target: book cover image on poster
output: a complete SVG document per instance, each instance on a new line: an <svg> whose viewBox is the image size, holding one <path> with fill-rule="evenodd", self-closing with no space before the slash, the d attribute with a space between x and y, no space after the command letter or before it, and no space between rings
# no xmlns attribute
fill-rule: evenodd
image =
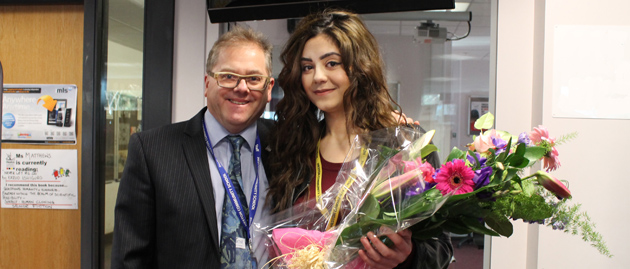
<svg viewBox="0 0 630 269"><path fill-rule="evenodd" d="M44 84L8 84L3 87L2 128L2 143L34 143L57 144L76 144L76 107L77 89L76 85Z"/></svg>

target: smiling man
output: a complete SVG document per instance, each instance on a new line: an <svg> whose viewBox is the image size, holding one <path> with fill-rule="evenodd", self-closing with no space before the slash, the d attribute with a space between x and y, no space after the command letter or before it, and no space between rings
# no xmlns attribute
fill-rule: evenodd
<svg viewBox="0 0 630 269"><path fill-rule="evenodd" d="M115 212L114 239L112 253L112 268L257 268L266 262L267 254L262 241L252 237L252 222L264 223L269 210L265 200L268 184L265 166L262 161L266 159L266 144L271 122L259 119L271 97L271 90L275 82L271 75L271 45L259 32L238 27L219 38L209 53L205 79L207 106L190 120L135 134L130 139L128 156L119 190Z"/></svg>

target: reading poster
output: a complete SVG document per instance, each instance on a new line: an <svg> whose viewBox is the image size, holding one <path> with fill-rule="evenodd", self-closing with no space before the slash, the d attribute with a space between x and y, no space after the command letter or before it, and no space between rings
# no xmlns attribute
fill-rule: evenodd
<svg viewBox="0 0 630 269"><path fill-rule="evenodd" d="M33 143L56 144L76 144L76 123L77 89L76 85L34 84L28 85L8 84L3 87L2 120L2 143Z"/></svg>
<svg viewBox="0 0 630 269"><path fill-rule="evenodd" d="M1 160L1 178L0 184L1 194L1 208L50 209L78 209L78 177L77 150L46 150L24 149L3 149Z"/></svg>

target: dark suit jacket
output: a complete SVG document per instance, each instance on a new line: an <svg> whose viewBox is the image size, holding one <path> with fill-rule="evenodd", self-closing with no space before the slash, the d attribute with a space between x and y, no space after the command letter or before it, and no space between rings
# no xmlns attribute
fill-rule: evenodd
<svg viewBox="0 0 630 269"><path fill-rule="evenodd" d="M119 188L115 212L115 223L112 253L112 268L220 268L220 250L215 205L202 124L202 119L206 110L205 108L190 120L138 133L131 136L129 144L127 160ZM270 125L268 121L259 119L258 126L262 149L266 149ZM263 150L263 163L266 167L267 152Z"/></svg>

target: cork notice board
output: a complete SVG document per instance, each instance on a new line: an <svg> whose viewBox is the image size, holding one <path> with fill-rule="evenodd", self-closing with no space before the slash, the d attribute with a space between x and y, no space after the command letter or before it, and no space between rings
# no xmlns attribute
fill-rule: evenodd
<svg viewBox="0 0 630 269"><path fill-rule="evenodd" d="M27 149L50 150L61 149L76 150L80 169L81 144L82 98L83 60L83 5L25 5L21 6L1 5L0 10L0 58L2 62L5 84L76 84L78 92L76 121L78 133L76 145L58 145L2 144L2 149ZM28 209L0 208L0 268L80 268L81 208L79 203L79 209L60 210L50 209ZM79 190L81 183L81 170L77 171Z"/></svg>

